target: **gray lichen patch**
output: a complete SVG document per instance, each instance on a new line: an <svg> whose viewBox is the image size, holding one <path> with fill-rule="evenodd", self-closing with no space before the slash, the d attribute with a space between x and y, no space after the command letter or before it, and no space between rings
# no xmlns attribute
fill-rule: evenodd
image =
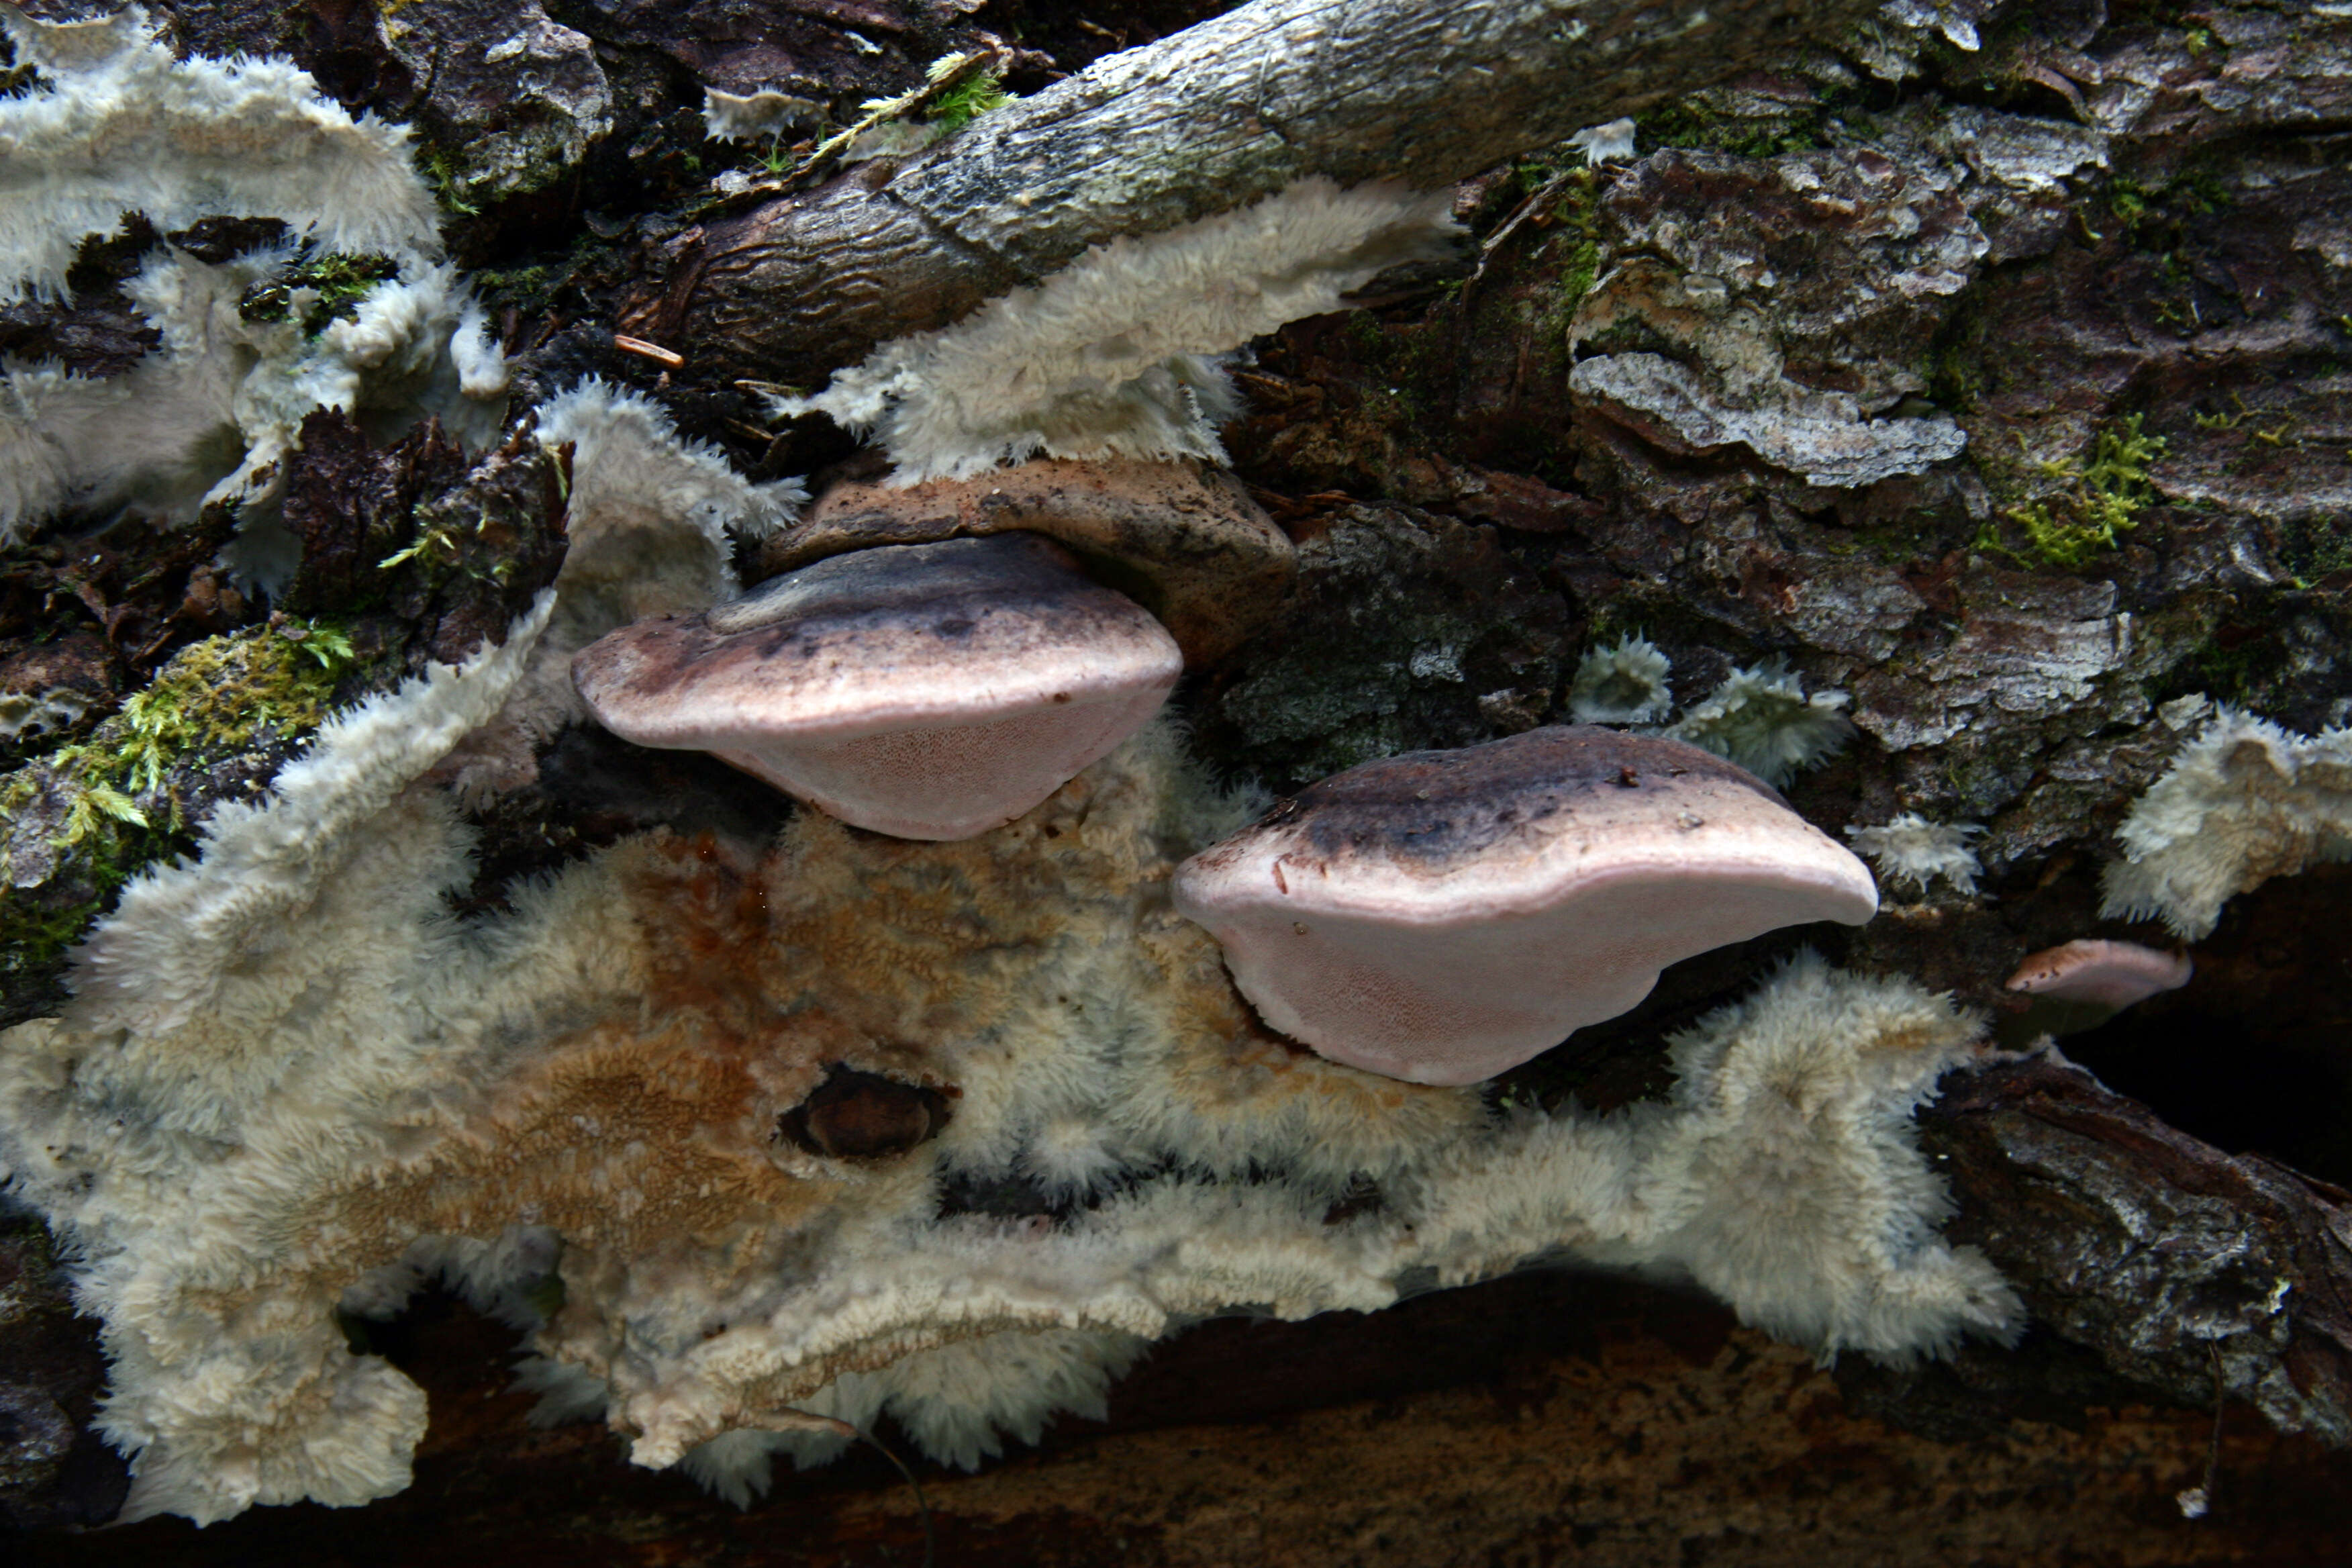
<svg viewBox="0 0 2352 1568"><path fill-rule="evenodd" d="M570 174L614 124L612 90L587 35L551 20L537 0L485 4L480 0L415 0L386 11L378 21L383 45L424 87L439 123L440 143L425 161L445 202L464 212L480 204L541 189Z"/></svg>

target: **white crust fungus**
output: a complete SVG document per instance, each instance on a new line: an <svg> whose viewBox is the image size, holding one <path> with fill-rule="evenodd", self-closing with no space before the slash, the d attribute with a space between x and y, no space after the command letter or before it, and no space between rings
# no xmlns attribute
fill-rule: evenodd
<svg viewBox="0 0 2352 1568"><path fill-rule="evenodd" d="M2101 916L2128 919L2159 918L2180 937L2194 941L2210 933L2227 900L2276 876L2294 874L2321 861L2352 859L2352 728L2335 728L2312 738L2293 733L2266 720L2223 707L2134 806L2118 833L2125 858L2105 868Z"/></svg>
<svg viewBox="0 0 2352 1568"><path fill-rule="evenodd" d="M412 278L384 281L360 296L352 314L308 335L299 320L249 321L238 306L249 287L278 277L293 259L289 250L260 251L213 265L166 247L125 286L125 293L163 335L163 344L120 376L94 380L45 365L0 361L0 543L65 510L105 512L134 505L169 521L185 521L211 500L241 501L249 518L268 512L303 417L319 407L344 408L377 426L399 429L431 414L476 451L492 439L504 414L507 373L499 348L484 337L481 312L452 268L425 266Z"/></svg>
<svg viewBox="0 0 2352 1568"><path fill-rule="evenodd" d="M47 24L5 7L0 19L21 64L37 67L46 84L0 102L0 288L58 297L82 237L113 233L126 214L137 211L167 234L214 215L275 217L329 249L425 261L439 252L435 204L412 165L407 128L352 116L319 92L310 75L285 60L180 60L154 36L144 10L134 5L103 19Z"/></svg>
<svg viewBox="0 0 2352 1568"><path fill-rule="evenodd" d="M1638 635L1627 635L1607 647L1595 647L1584 653L1567 693L1570 713L1578 723L1643 725L1656 723L1668 714L1673 697L1666 679L1672 668L1670 658L1657 647Z"/></svg>
<svg viewBox="0 0 2352 1568"><path fill-rule="evenodd" d="M1923 898L1933 881L1941 879L1960 895L1974 895L1982 866L1967 840L1987 830L1979 825L1936 823L1916 812L1903 812L1881 825L1846 827L1845 833L1854 850L1874 862L1880 879L1893 886L1907 886Z"/></svg>
<svg viewBox="0 0 2352 1568"><path fill-rule="evenodd" d="M264 529L240 541L233 563L241 575L272 588L283 573L286 542L266 537L285 455L310 411L336 406L392 429L436 415L464 444L479 450L503 419L507 367L467 289L452 269L432 264L439 247L432 198L411 165L406 129L352 118L318 93L309 75L284 61L176 60L136 6L99 21L51 25L0 10L0 24L47 85L0 104L0 291L58 297L81 239L111 233L133 212L168 234L212 216L276 217L320 250L383 256L399 274L362 294L352 315L309 333L300 321L311 299L295 288L283 321L258 320L239 307L250 287L281 277L296 259L293 245L209 264L164 246L124 290L163 336L163 345L120 376L93 380L47 365L0 360L0 544L67 509L105 512L133 505L176 522L212 500L237 501Z"/></svg>
<svg viewBox="0 0 2352 1568"><path fill-rule="evenodd" d="M704 117L706 136L712 140L747 142L764 137L773 139L790 127L821 120L825 112L824 104L771 89L761 89L747 94L735 94L707 87Z"/></svg>
<svg viewBox="0 0 2352 1568"><path fill-rule="evenodd" d="M1806 695L1795 672L1765 667L1737 669L1664 732L1670 736L1727 758L1777 788L1785 787L1798 773L1829 759L1851 742L1855 727L1843 712L1850 694L1832 690Z"/></svg>
<svg viewBox="0 0 2352 1568"><path fill-rule="evenodd" d="M1473 1093L1405 1085L1300 1054L1265 1033L1226 982L1214 943L1167 906L1171 865L1237 811L1192 775L1167 725L1150 727L1013 826L959 845L895 842L804 814L757 858L655 833L511 892L512 912L454 927L439 892L468 877L465 835L425 772L457 731L491 714L523 677L544 604L502 646L331 723L266 803L216 817L199 859L143 877L90 940L68 1013L0 1034L0 1169L65 1241L114 1365L102 1426L136 1468L131 1511L219 1520L260 1501L361 1502L404 1486L425 1402L397 1370L345 1349L336 1307L386 1310L430 1270L517 1314L552 1258L562 1304L532 1341L551 1415L603 1411L642 1465L679 1463L746 1497L772 1453L824 1457L809 1412L860 1421L887 1407L928 1453L967 1464L1062 1409L1090 1409L1140 1342L1222 1310L1377 1310L1423 1281L1465 1282L1548 1256L1685 1271L1757 1322L1818 1346L1902 1357L2014 1323L2017 1305L1982 1258L1936 1238L1943 1190L1909 1142L1905 1118L1943 1069L1968 1058L1978 1024L1915 987L1799 963L1678 1041L1676 1101L1598 1117L1572 1106L1494 1123ZM887 1156L833 1159L779 1137L780 1120L835 1068L961 1091L934 1136ZM1066 1218L938 1217L941 1184L1034 1170L1110 1194ZM1330 1199L1357 1179L1381 1188L1378 1210L1327 1225Z"/></svg>
<svg viewBox="0 0 2352 1568"><path fill-rule="evenodd" d="M1150 236L1101 244L1043 283L994 299L951 327L887 342L815 396L772 400L778 416L823 412L854 431L876 433L896 464L894 483L971 478L1002 463L1036 457L1225 459L1213 426L1233 410L1231 384L1213 358L1292 321L1338 309L1343 296L1391 266L1441 255L1460 233L1450 214L1451 195L1375 184L1347 190L1318 176L1251 205Z"/></svg>

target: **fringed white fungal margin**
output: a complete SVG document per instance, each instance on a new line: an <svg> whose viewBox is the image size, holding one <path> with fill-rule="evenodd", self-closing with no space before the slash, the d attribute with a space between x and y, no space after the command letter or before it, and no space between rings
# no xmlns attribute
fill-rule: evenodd
<svg viewBox="0 0 2352 1568"><path fill-rule="evenodd" d="M456 928L440 898L468 877L464 833L418 770L516 679L544 605L499 648L332 724L268 803L217 822L200 859L143 880L91 941L85 993L67 1014L0 1033L0 1171L64 1237L114 1364L103 1426L136 1467L132 1510L220 1519L259 1501L358 1502L404 1486L424 1400L396 1370L346 1351L336 1310L389 1312L431 1273L536 1330L529 1383L554 1418L603 1412L643 1465L681 1463L739 1500L756 1493L775 1454L816 1463L842 1442L812 1415L866 1424L886 1411L934 1458L968 1465L1066 1410L1089 1411L1145 1342L1216 1312L1376 1310L1429 1281L1461 1282L1558 1257L1686 1272L1758 1323L1815 1346L1905 1357L2014 1324L2017 1306L1983 1259L1935 1236L1947 1200L1906 1131L1916 1100L1977 1039L1977 1021L1913 987L1800 962L1675 1042L1675 1099L1598 1117L1572 1105L1493 1121L1474 1091L1408 1086L1301 1054L1266 1035L1227 983L1214 943L1168 909L1170 870L1239 807L1192 774L1167 726L1148 731L1006 829L953 845L892 841L803 813L762 856L653 835L623 841L545 883L508 889L512 911ZM838 1161L778 1132L837 1069L960 1091L937 1134L884 1156ZM1097 1195L1076 1213L939 1217L946 1183L1016 1181L1028 1171ZM1328 1224L1333 1196L1361 1181L1381 1202Z"/></svg>
<svg viewBox="0 0 2352 1568"><path fill-rule="evenodd" d="M757 539L792 521L807 494L797 479L754 484L738 475L717 447L680 437L667 413L646 397L592 377L551 399L538 410L538 437L542 447L572 448L567 557L559 582L568 619L587 612L591 600L613 616L596 633L643 616L702 608L737 591L730 562L730 533Z"/></svg>
<svg viewBox="0 0 2352 1568"><path fill-rule="evenodd" d="M1766 667L1737 669L1664 733L1728 759L1777 788L1786 786L1799 773L1832 757L1850 742L1856 729L1843 710L1851 699L1844 691L1823 691L1806 696L1797 675L1785 669Z"/></svg>
<svg viewBox="0 0 2352 1568"><path fill-rule="evenodd" d="M1582 657L1569 689L1570 716L1579 723L1642 725L1656 723L1667 715L1673 701L1667 679L1672 662L1661 649L1638 635L1628 635L1608 647L1594 647Z"/></svg>
<svg viewBox="0 0 2352 1568"><path fill-rule="evenodd" d="M164 342L127 373L101 380L0 359L0 544L67 510L105 514L128 506L182 521L209 501L240 502L250 529L231 561L241 577L273 589L290 568L290 543L268 537L283 463L306 414L336 406L396 428L434 415L469 447L486 446L503 418L507 368L462 280L431 260L439 249L434 203L410 163L406 129L352 118L317 92L310 76L284 61L176 60L136 6L99 21L50 25L0 9L19 59L41 72L37 89L0 100L0 295L58 296L82 239L113 233L134 212L168 235L207 216L278 217L294 232L289 246L210 265L164 246L124 289ZM285 276L297 258L296 240L324 251L383 256L399 273L361 296L352 315L309 332L303 320L316 296L293 285L281 320L264 320L245 307L249 288Z"/></svg>
<svg viewBox="0 0 2352 1568"><path fill-rule="evenodd" d="M157 1123L213 1134L233 1122L245 1098L264 1089L282 1065L241 1048L222 1058L182 1049L151 1056L141 1042L178 1031L196 1010L234 993L239 1008L284 1005L287 991L338 975L342 954L305 951L298 939L280 952L356 837L373 827L395 800L465 736L496 714L520 677L554 606L554 595L543 594L500 645L486 646L459 666L443 666L321 724L307 754L279 771L269 795L258 805L234 802L219 806L200 835L197 858L150 869L134 879L76 957L70 1021L95 1033L123 1032L124 1043L104 1071L114 1077L164 1076L145 1091L171 1103L157 1110ZM263 952L279 956L292 972L265 982L273 966L254 963ZM418 869L442 870L441 858L428 855Z"/></svg>
<svg viewBox="0 0 2352 1568"><path fill-rule="evenodd" d="M1924 897L1931 882L1940 879L1961 895L1974 895L1982 867L1967 840L1987 830L1977 824L1937 824L1915 812L1904 812L1882 825L1848 826L1844 831L1855 852L1873 860L1882 882L1896 886L1906 885Z"/></svg>
<svg viewBox="0 0 2352 1568"><path fill-rule="evenodd" d="M747 94L735 94L707 87L704 117L706 136L711 140L745 142L776 137L791 126L820 121L824 115L824 104L767 88Z"/></svg>
<svg viewBox="0 0 2352 1568"><path fill-rule="evenodd" d="M134 5L103 19L48 24L1 7L0 21L23 64L41 72L40 87L0 100L0 290L58 296L82 237L113 233L128 212L143 213L160 232L173 232L213 214L275 217L329 249L425 260L439 251L435 203L412 165L406 128L352 116L319 92L310 76L285 60L180 60L154 37L145 11Z"/></svg>
<svg viewBox="0 0 2352 1568"><path fill-rule="evenodd" d="M286 250L257 252L214 265L166 249L125 286L125 293L163 336L161 346L122 374L100 381L42 366L0 361L0 542L68 509L100 513L134 506L169 521L186 521L209 501L239 501L248 519L269 512L303 417L320 407L337 407L395 429L434 416L466 446L478 451L492 440L504 415L508 374L499 345L486 338L480 310L451 268L425 266L412 279L383 281L358 299L352 313L309 334L299 320L250 320L239 307L249 288L280 276L293 258ZM298 289L289 318L299 318L309 299Z"/></svg>
<svg viewBox="0 0 2352 1568"><path fill-rule="evenodd" d="M971 477L999 464L1042 455L1062 458L1224 458L1213 426L1233 409L1231 384L1213 358L1292 321L1338 309L1343 296L1392 265L1442 256L1460 232L1450 215L1450 192L1419 193L1381 184L1346 190L1318 176L1244 208L1151 236L1101 244L1043 284L995 299L951 327L888 342L816 396L772 400L778 416L823 412L854 431L876 433L896 464L895 483Z"/></svg>
<svg viewBox="0 0 2352 1568"><path fill-rule="evenodd" d="M585 716L569 674L572 656L604 634L638 619L697 611L734 595L740 586L730 563L732 537L759 538L793 520L807 493L796 479L755 484L737 474L718 447L680 437L667 415L649 399L592 376L548 400L537 412L537 438L548 449L569 448L571 476L566 511L567 552L555 584L557 607L505 711L467 742L439 770L468 801L523 785L536 776L535 747L566 723Z"/></svg>
<svg viewBox="0 0 2352 1568"><path fill-rule="evenodd" d="M2104 872L2101 915L2110 918L2161 918L2177 935L2194 941L2211 933L2225 900L2275 876L2294 874L2321 861L2352 859L2352 728L2331 729L2314 738L2293 733L2266 720L2223 707L2134 806L2118 833L2125 855Z"/></svg>

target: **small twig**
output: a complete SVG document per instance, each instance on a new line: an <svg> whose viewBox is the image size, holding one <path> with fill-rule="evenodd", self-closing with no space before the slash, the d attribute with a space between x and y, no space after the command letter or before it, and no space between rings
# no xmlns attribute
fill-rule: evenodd
<svg viewBox="0 0 2352 1568"><path fill-rule="evenodd" d="M852 148L860 135L887 121L915 120L934 104L977 74L1003 68L1003 58L998 49L982 47L965 56L946 70L912 91L889 100L872 100L862 119L819 143L805 160L783 177L787 183L806 178Z"/></svg>
<svg viewBox="0 0 2352 1568"><path fill-rule="evenodd" d="M616 331L613 336L613 344L617 350L653 361L671 369L681 368L685 362L683 355L650 342Z"/></svg>

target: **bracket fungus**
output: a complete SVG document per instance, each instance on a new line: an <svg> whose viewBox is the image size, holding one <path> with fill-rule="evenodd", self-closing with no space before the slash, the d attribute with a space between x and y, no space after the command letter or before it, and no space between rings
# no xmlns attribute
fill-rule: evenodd
<svg viewBox="0 0 2352 1568"><path fill-rule="evenodd" d="M1146 722L1171 691L1183 662L1175 640L1137 604L1086 577L1061 546L1033 534L1010 535L857 551L772 579L748 595L696 616L639 622L601 638L576 656L572 673L583 698L609 730L642 746L707 751L844 821L902 838L965 839L1020 817Z"/></svg>
<svg viewBox="0 0 2352 1568"><path fill-rule="evenodd" d="M935 479L910 486L854 481L834 485L798 524L763 543L758 563L767 573L783 572L850 551L1019 531L1046 535L1070 549L1097 577L1137 599L1163 623L1192 664L1215 662L1275 616L1296 575L1294 547L1232 473L1200 461L1038 459L967 479Z"/></svg>
<svg viewBox="0 0 2352 1568"><path fill-rule="evenodd" d="M1586 726L1551 727L1461 751L1410 753L1365 764L1313 785L1242 833L1187 860L1174 879L1176 909L1216 935L1237 985L1269 1025L1336 1060L1414 1082L1460 1085L1489 1077L1552 1047L1574 1029L1627 1012L1648 994L1664 964L1782 926L1826 920L1858 925L1876 912L1876 890L1866 868L1747 773L1685 743Z"/></svg>
<svg viewBox="0 0 2352 1568"><path fill-rule="evenodd" d="M2168 952L2128 942L2100 939L2078 939L2028 955L2005 983L2005 988L2032 999L2024 1012L2004 1022L1998 1034L2005 1045L2021 1046L2041 1035L2069 1035L2095 1027L2124 1009L2188 984L2195 970L2187 952Z"/></svg>

